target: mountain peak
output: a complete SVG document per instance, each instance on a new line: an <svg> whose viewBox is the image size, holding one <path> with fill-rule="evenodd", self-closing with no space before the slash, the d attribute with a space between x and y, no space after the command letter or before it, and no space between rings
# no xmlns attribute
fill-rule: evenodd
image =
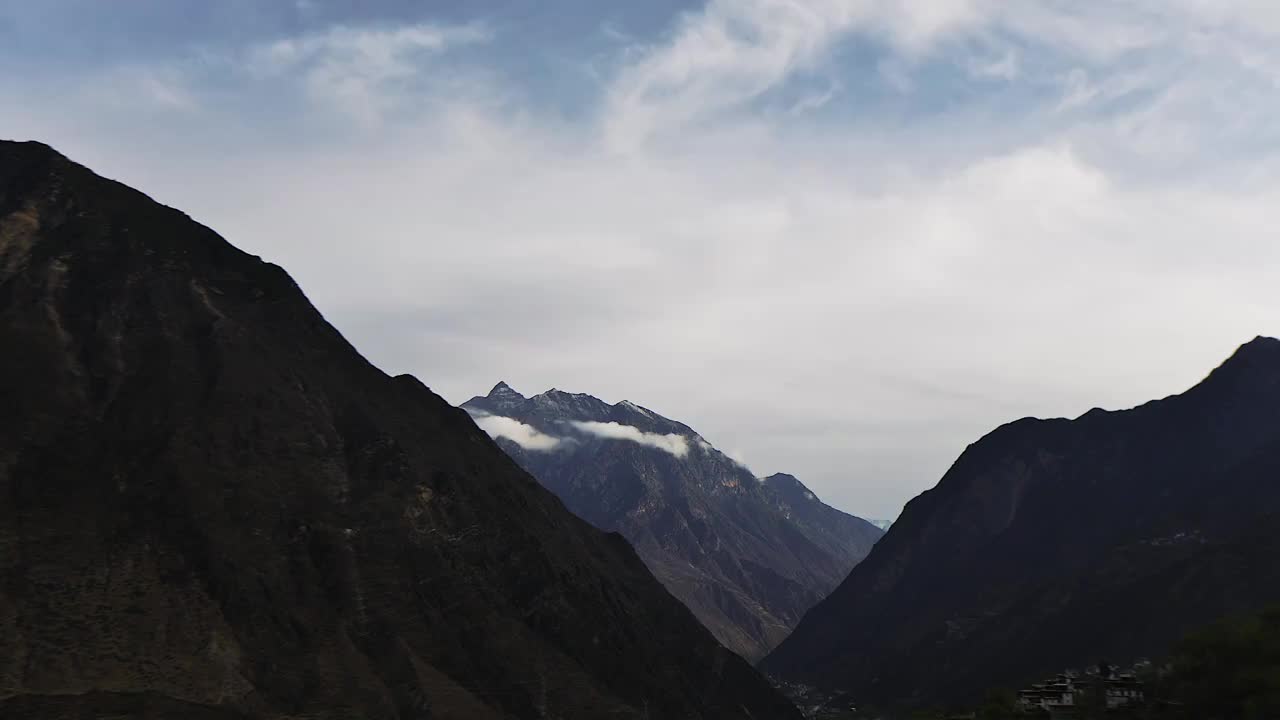
<svg viewBox="0 0 1280 720"><path fill-rule="evenodd" d="M1260 335L1240 346L1222 365L1226 366L1242 360L1252 360L1258 358L1264 358L1274 361L1280 360L1280 339Z"/></svg>
<svg viewBox="0 0 1280 720"><path fill-rule="evenodd" d="M474 398L463 405L464 409L503 415L517 424L487 423L491 435L508 439L503 449L521 448L511 456L563 500L569 509L601 529L623 533L654 572L729 648L754 661L772 648L807 609L839 582L880 537L880 530L822 503L792 476L780 476L776 489L755 481L749 469L715 449L691 428L628 399L609 404L595 396L553 388L522 401L505 402L502 397ZM768 570L768 580L740 575L732 570L742 558Z"/></svg>
<svg viewBox="0 0 1280 720"><path fill-rule="evenodd" d="M613 406L646 417L653 417L654 413L628 400L623 400Z"/></svg>
<svg viewBox="0 0 1280 720"><path fill-rule="evenodd" d="M1280 339L1263 336L1259 336L1241 346L1226 360L1210 374L1209 381L1213 381L1231 378L1252 383L1260 379L1274 378L1280 375Z"/></svg>
<svg viewBox="0 0 1280 720"><path fill-rule="evenodd" d="M1280 352L1280 339L1259 335L1239 348L1233 356L1248 355L1263 353L1270 354Z"/></svg>
<svg viewBox="0 0 1280 720"><path fill-rule="evenodd" d="M500 381L484 396L475 396L461 406L473 413L488 414L501 414L509 411L514 407L526 402L527 398L515 390L504 381Z"/></svg>
<svg viewBox="0 0 1280 720"><path fill-rule="evenodd" d="M833 593L812 609L763 666L784 679L835 685L867 702L962 702L982 688L1020 685L1042 673L1087 662L1094 656L1136 658L1164 651L1188 626L1266 605L1280 595L1280 572L1274 572L1274 517L1280 505L1280 492L1273 481L1280 459L1275 429L1280 426L1280 341L1262 336L1244 345L1192 390L1119 412L1090 411L1078 420L1021 420L1002 426L965 450L935 488L910 501L888 535ZM924 633L918 628L948 617L946 632ZM1102 626L1142 628L1134 633L1096 633ZM1168 588L1195 585L1195 594L1169 593ZM1220 559L1226 547L1233 548L1230 567Z"/></svg>
<svg viewBox="0 0 1280 720"><path fill-rule="evenodd" d="M603 402L594 396L588 393L580 393L567 391L554 387L540 394L540 396L562 397L581 398L587 398Z"/></svg>
<svg viewBox="0 0 1280 720"><path fill-rule="evenodd" d="M67 159L54 148L42 142L30 140L0 140L0 149L13 153L19 153L37 159Z"/></svg>
<svg viewBox="0 0 1280 720"><path fill-rule="evenodd" d="M786 473L777 473L761 479L767 484L781 497L792 503L800 503L801 501L818 502L817 495L793 475Z"/></svg>
<svg viewBox="0 0 1280 720"><path fill-rule="evenodd" d="M594 419L609 407L605 402L589 394L567 392L554 387L529 399L536 405L541 408L563 414L572 419Z"/></svg>
<svg viewBox="0 0 1280 720"><path fill-rule="evenodd" d="M48 154L52 154L57 153L49 145L35 141L31 141L0 139L0 148L10 152L19 151L36 151Z"/></svg>
<svg viewBox="0 0 1280 720"><path fill-rule="evenodd" d="M516 391L508 384L504 381L499 381L490 391L486 397L493 399L525 399L523 395Z"/></svg>

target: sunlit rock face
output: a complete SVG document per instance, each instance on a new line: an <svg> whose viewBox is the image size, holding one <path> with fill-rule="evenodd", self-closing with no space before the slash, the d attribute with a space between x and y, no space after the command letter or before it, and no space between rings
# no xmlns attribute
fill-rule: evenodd
<svg viewBox="0 0 1280 720"><path fill-rule="evenodd" d="M509 454L563 500L572 511L598 527L623 533L655 574L728 647L754 662L785 637L807 609L829 592L870 549L883 532L870 523L827 506L794 477L782 474L763 479L716 449L690 427L627 400L611 405L590 395L553 390L527 398L501 382L486 396L473 398L462 406Z"/></svg>

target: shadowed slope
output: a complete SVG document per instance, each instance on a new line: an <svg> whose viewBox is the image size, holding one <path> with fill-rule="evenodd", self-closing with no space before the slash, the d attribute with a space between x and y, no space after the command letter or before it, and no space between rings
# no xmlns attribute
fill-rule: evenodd
<svg viewBox="0 0 1280 720"><path fill-rule="evenodd" d="M0 143L0 473L0 715L37 716L475 718L792 718L795 712L742 661L718 645L652 577L623 538L590 529L511 462L468 418L409 376L390 378L369 364L321 317L281 269L234 249L211 231L117 183L105 180L36 143Z"/></svg>
<svg viewBox="0 0 1280 720"><path fill-rule="evenodd" d="M809 612L794 633L765 662L765 667L786 677L851 690L862 702L913 703L972 698L991 686L1015 686L1047 673L1108 659L1119 662L1163 654L1185 632L1224 615L1257 609L1280 598L1280 440L1280 341L1261 337L1247 344L1199 385L1183 394L1120 412L1092 411L1075 420L1022 420L1003 426L969 447L936 487L912 501L881 542L828 599Z"/></svg>

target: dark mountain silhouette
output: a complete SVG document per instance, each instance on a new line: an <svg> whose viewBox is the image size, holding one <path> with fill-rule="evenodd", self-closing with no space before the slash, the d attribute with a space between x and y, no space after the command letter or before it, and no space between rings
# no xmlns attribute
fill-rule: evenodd
<svg viewBox="0 0 1280 720"><path fill-rule="evenodd" d="M100 178L40 144L3 142L0 153L0 717L381 718L798 718L749 665L719 645L653 577L623 538L589 527L515 465L470 419L410 376L388 377L365 361L316 311L283 270L233 248L214 232L120 184Z"/></svg>
<svg viewBox="0 0 1280 720"><path fill-rule="evenodd" d="M489 430L507 432L498 443L574 511L601 529L618 531L631 541L658 578L727 646L754 662L780 641L808 609L831 590L864 557L883 532L870 523L827 506L793 476L780 474L762 480L714 448L689 427L625 400L612 406L592 396L552 390L528 399L501 382L487 396L474 398L463 405Z"/></svg>
<svg viewBox="0 0 1280 720"><path fill-rule="evenodd" d="M968 699L994 686L1014 687L1045 674L1107 658L1117 662L1161 655L1186 632L1224 615L1257 610L1280 595L1280 340L1259 338L1247 344L1197 386L1183 394L1117 413L1093 410L1074 420L1022 420L1003 426L968 448L935 488L914 499L881 542L828 599L811 610L790 637L765 660L764 667L787 678L851 690L864 702L899 703Z"/></svg>

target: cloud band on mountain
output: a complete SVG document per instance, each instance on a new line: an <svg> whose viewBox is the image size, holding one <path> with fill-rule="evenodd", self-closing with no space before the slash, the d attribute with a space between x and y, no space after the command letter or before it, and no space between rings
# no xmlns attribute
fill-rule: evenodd
<svg viewBox="0 0 1280 720"><path fill-rule="evenodd" d="M661 434L645 432L633 426L625 425L616 422L572 421L571 424L580 431L599 437L609 439L626 440L665 451L681 459L688 453L689 447L687 439L675 433Z"/></svg>
<svg viewBox="0 0 1280 720"><path fill-rule="evenodd" d="M569 421L569 425L579 431L592 436L608 439L629 441L666 452L678 458L684 458L689 452L689 443L685 437L674 433L663 434L646 432L636 427L615 422ZM476 425L493 438L505 438L529 451L549 451L557 449L566 443L573 442L572 438L554 436L510 417L469 411Z"/></svg>
<svg viewBox="0 0 1280 720"><path fill-rule="evenodd" d="M554 437L512 418L495 415L473 415L473 419L478 427L494 438L503 437L515 443L525 450L536 451L548 451L556 449L564 441L560 438Z"/></svg>

